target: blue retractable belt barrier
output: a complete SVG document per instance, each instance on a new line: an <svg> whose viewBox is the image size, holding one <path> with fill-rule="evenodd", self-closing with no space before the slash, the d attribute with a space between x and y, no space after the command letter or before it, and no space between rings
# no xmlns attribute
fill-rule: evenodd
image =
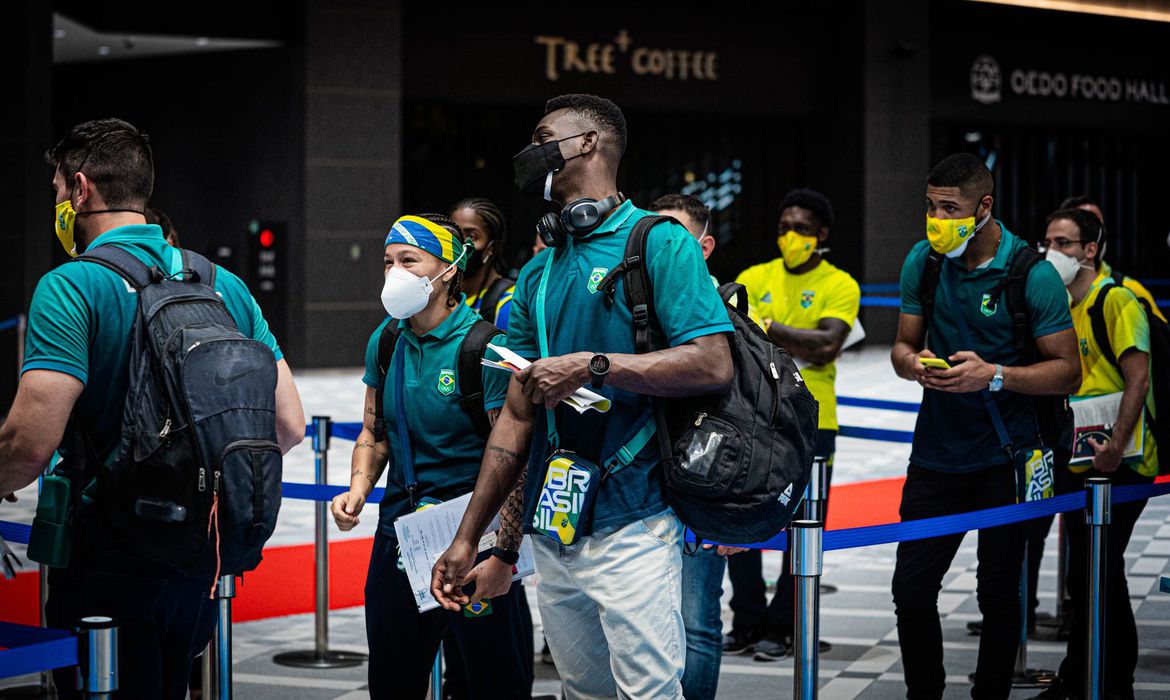
<svg viewBox="0 0 1170 700"><path fill-rule="evenodd" d="M282 494L284 498L300 500L323 501L330 501L336 496L349 490L349 486L333 485L324 485L290 482L282 482ZM385 491L381 486L372 490L366 502L375 504L381 501Z"/></svg>
<svg viewBox="0 0 1170 700"><path fill-rule="evenodd" d="M913 442L913 431L907 431L888 429L868 428L855 426L841 425L838 432L839 436L909 444Z"/></svg>
<svg viewBox="0 0 1170 700"><path fill-rule="evenodd" d="M848 406L917 413L920 407L919 403L857 397L837 396L837 402L839 406Z"/></svg>
<svg viewBox="0 0 1170 700"><path fill-rule="evenodd" d="M0 646L5 648L0 651L0 678L5 678L35 673L78 664L78 640L72 633L66 631L27 626L4 622L0 622Z"/></svg>
<svg viewBox="0 0 1170 700"><path fill-rule="evenodd" d="M9 329L18 327L20 323L20 316L16 316L0 321L0 331L8 330Z"/></svg>
<svg viewBox="0 0 1170 700"><path fill-rule="evenodd" d="M900 283L894 282L888 283L869 283L859 285L861 292L868 294L873 294L896 293L900 292Z"/></svg>
<svg viewBox="0 0 1170 700"><path fill-rule="evenodd" d="M31 532L31 526L19 523L0 521L0 537L9 542L24 544L28 543Z"/></svg>
<svg viewBox="0 0 1170 700"><path fill-rule="evenodd" d="M860 300L860 306L865 307L891 307L896 308L900 307L900 297L862 296Z"/></svg>

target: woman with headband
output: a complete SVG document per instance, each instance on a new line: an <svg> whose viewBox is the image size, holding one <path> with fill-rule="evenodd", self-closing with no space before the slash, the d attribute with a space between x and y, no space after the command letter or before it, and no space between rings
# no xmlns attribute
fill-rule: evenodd
<svg viewBox="0 0 1170 700"><path fill-rule="evenodd" d="M477 360L461 378L460 350L469 343L504 342L497 329L485 324L465 301L461 279L473 247L456 223L443 215L401 216L385 239L383 304L389 316L373 333L367 345L363 428L354 445L350 490L335 497L330 508L340 530L348 531L357 524L365 502L384 470L388 473L365 588L367 634L369 645L369 690L372 698L424 698L437 647L449 628L463 658L472 698L531 698L531 665L524 660L519 598L523 587L510 583L521 537L519 513L501 512L503 526L495 550L476 568L477 598L458 613L438 608L421 614L399 556L394 520L405 514L470 493L476 482L488 432L505 398L509 374L481 367ZM482 392L482 401L462 402L465 393ZM489 601L477 599L498 591ZM491 350L487 359L500 360Z"/></svg>

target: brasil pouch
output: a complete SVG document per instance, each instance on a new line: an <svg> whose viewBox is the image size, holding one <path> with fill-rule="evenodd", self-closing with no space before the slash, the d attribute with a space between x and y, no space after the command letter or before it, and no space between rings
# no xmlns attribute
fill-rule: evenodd
<svg viewBox="0 0 1170 700"><path fill-rule="evenodd" d="M545 461L544 472L532 522L533 529L562 545L573 545L590 532L593 509L603 473L599 466L571 451L558 449Z"/></svg>

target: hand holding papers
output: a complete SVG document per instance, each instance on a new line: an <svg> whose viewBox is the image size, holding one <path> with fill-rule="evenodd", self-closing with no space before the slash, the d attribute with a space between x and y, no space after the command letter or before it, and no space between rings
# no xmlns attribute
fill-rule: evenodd
<svg viewBox="0 0 1170 700"><path fill-rule="evenodd" d="M579 388L562 402L571 407L580 414L590 409L605 413L609 411L611 404L610 400L596 393L584 388ZM490 344L486 347L494 350L502 359L501 363L486 359L480 361L484 366L517 374L524 370L532 363L507 348Z"/></svg>
<svg viewBox="0 0 1170 700"><path fill-rule="evenodd" d="M1075 424L1073 455L1069 465L1076 466L1090 466L1096 453L1089 441L1093 439L1102 445L1112 439L1114 425L1120 408L1122 392L1100 396L1086 397L1073 397L1071 401ZM1144 452L1144 435L1145 415L1143 411L1134 429L1128 445L1123 449L1122 458L1125 462L1140 461Z"/></svg>

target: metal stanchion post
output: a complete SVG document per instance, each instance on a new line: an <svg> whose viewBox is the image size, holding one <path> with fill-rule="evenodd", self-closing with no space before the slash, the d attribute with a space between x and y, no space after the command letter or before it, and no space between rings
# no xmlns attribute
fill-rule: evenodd
<svg viewBox="0 0 1170 700"><path fill-rule="evenodd" d="M328 583L329 576L328 559L328 502L317 501L315 505L315 648L310 651L300 651L281 653L274 657L274 663L294 667L323 669L359 666L368 656L360 653L328 650L328 618L329 606ZM312 416L313 428L312 447L315 454L315 484L327 485L328 450L331 437L332 419L327 416Z"/></svg>
<svg viewBox="0 0 1170 700"><path fill-rule="evenodd" d="M822 572L822 522L809 520L801 520L793 522L789 532L790 570L795 580L795 636L793 645L795 656L794 697L800 700L815 700L818 695L819 617L819 578Z"/></svg>
<svg viewBox="0 0 1170 700"><path fill-rule="evenodd" d="M806 488L800 511L801 519L818 521L822 523L826 522L828 490L828 461L820 457L815 457L810 475L810 479ZM837 587L821 582L820 587L821 594L831 594L837 592Z"/></svg>
<svg viewBox="0 0 1170 700"><path fill-rule="evenodd" d="M1050 686L1055 680L1056 676L1055 672L1049 670L1028 668L1027 651L1028 633L1027 635L1028 614L1031 597L1028 582L1029 545L1025 538L1020 584L1020 629L1018 653L1012 683L1012 688L1044 688Z"/></svg>
<svg viewBox="0 0 1170 700"><path fill-rule="evenodd" d="M1102 662L1102 646L1104 627L1104 600L1106 592L1106 533L1111 520L1111 479L1101 477L1092 477L1085 480L1087 502L1085 516L1089 531L1089 553L1087 590L1088 594L1086 679L1085 677L1085 699L1090 700L1100 700L1104 695L1104 670Z"/></svg>
<svg viewBox="0 0 1170 700"><path fill-rule="evenodd" d="M431 679L430 700L443 700L442 690L443 676L443 648L441 643L434 659Z"/></svg>
<svg viewBox="0 0 1170 700"><path fill-rule="evenodd" d="M201 691L203 700L218 700L217 693L218 689L216 677L216 661L215 656L216 642L214 637L208 644L203 653L201 659Z"/></svg>
<svg viewBox="0 0 1170 700"><path fill-rule="evenodd" d="M218 609L216 637L216 686L218 691L217 700L231 700L233 691L232 662L232 626L231 599L235 597L235 577L231 575L220 576L216 593Z"/></svg>
<svg viewBox="0 0 1170 700"><path fill-rule="evenodd" d="M82 618L79 622L77 630L79 637L79 657L77 687L86 699L111 698L118 689L118 632L114 621L108 617L95 616Z"/></svg>
<svg viewBox="0 0 1170 700"><path fill-rule="evenodd" d="M1066 581L1068 564L1067 559L1067 540L1065 531L1066 523L1066 515L1062 513L1057 516L1058 545L1057 574L1056 617L1062 624L1067 612L1067 585Z"/></svg>

